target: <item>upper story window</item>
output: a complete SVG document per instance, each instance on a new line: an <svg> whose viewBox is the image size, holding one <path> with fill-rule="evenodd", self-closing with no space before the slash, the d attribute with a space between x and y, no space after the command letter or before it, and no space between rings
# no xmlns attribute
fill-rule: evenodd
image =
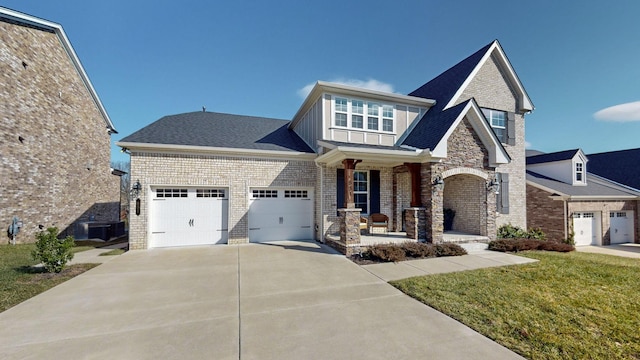
<svg viewBox="0 0 640 360"><path fill-rule="evenodd" d="M349 99L341 97L334 97L334 126L341 127L373 131L394 132L394 105L385 105L374 102L369 102L357 99Z"/></svg>
<svg viewBox="0 0 640 360"><path fill-rule="evenodd" d="M483 108L482 111L485 116L496 134L499 140L503 143L507 143L507 113L503 111L488 109Z"/></svg>
<svg viewBox="0 0 640 360"><path fill-rule="evenodd" d="M577 162L575 165L575 181L578 182L584 182L584 164L581 162Z"/></svg>

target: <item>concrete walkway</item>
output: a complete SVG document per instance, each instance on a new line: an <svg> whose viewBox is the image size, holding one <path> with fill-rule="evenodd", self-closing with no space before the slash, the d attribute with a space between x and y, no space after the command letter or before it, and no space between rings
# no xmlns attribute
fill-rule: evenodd
<svg viewBox="0 0 640 360"><path fill-rule="evenodd" d="M326 247L312 242L279 242L271 244L258 244L130 251L0 314L0 359L68 358L73 359L416 359L517 359L521 357L454 320L406 296L373 274L375 267L360 267ZM458 264L466 267L479 266L481 261L491 261L485 256L472 255ZM448 259L447 266L454 267L455 260Z"/></svg>
<svg viewBox="0 0 640 360"><path fill-rule="evenodd" d="M640 258L640 244L630 243L626 243L624 244L611 245L603 246L580 246L576 247L576 251L602 254L618 256L622 257L635 258Z"/></svg>

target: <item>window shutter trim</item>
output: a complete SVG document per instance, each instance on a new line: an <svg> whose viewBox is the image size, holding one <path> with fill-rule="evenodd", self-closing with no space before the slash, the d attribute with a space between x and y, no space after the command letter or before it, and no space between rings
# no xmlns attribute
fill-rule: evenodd
<svg viewBox="0 0 640 360"><path fill-rule="evenodd" d="M507 144L511 145L515 145L516 144L515 123L515 113L511 112L508 112L507 115L508 119L507 120Z"/></svg>
<svg viewBox="0 0 640 360"><path fill-rule="evenodd" d="M501 209L500 213L505 214L509 214L509 173L501 173L500 189L500 194L499 194L501 202Z"/></svg>

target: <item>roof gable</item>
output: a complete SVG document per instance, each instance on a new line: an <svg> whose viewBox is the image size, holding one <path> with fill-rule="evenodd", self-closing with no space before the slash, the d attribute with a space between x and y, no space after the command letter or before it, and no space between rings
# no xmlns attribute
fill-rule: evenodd
<svg viewBox="0 0 640 360"><path fill-rule="evenodd" d="M549 153L545 153L537 155L529 156L526 159L526 164L530 165L553 162L570 160L574 158L579 152L582 153L581 149L571 149L557 152Z"/></svg>
<svg viewBox="0 0 640 360"><path fill-rule="evenodd" d="M117 132L110 118L82 65L63 29L60 24L55 23L26 14L6 8L0 6L0 19L5 19L10 22L16 24L22 24L34 28L52 32L56 34L81 78L104 120L107 128L112 134Z"/></svg>
<svg viewBox="0 0 640 360"><path fill-rule="evenodd" d="M491 166L496 166L502 164L509 163L511 159L487 121L474 99L470 99L444 111L438 112L428 111L418 124L404 141L403 144L413 147L426 149L430 149L433 157L443 158L447 157L447 148L449 138L464 118L468 119L477 135L478 135L489 154L489 161Z"/></svg>
<svg viewBox="0 0 640 360"><path fill-rule="evenodd" d="M511 83L516 90L519 98L519 107L521 111L531 111L534 107L524 88L502 48L496 39L493 42L485 46L427 83L410 93L409 95L435 99L437 103L434 110L445 110L452 107L456 104L466 88L483 66L493 55L497 61L505 71Z"/></svg>

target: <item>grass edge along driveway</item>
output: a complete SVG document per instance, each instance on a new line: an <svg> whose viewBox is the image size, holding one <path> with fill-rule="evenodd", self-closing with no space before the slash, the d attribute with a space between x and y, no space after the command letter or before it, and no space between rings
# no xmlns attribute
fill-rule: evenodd
<svg viewBox="0 0 640 360"><path fill-rule="evenodd" d="M555 359L578 358L601 359L640 359L640 264L638 260L605 255L573 252L569 253L539 252L517 253L524 256L541 260L537 263L410 278L390 283L408 295L446 314L521 355L531 359Z"/></svg>
<svg viewBox="0 0 640 360"><path fill-rule="evenodd" d="M0 313L26 300L74 277L98 265L99 264L80 264L67 266L60 274L46 273L43 268L34 268L39 263L31 257L31 253L35 247L35 244L20 244L16 245L4 245L0 246Z"/></svg>

